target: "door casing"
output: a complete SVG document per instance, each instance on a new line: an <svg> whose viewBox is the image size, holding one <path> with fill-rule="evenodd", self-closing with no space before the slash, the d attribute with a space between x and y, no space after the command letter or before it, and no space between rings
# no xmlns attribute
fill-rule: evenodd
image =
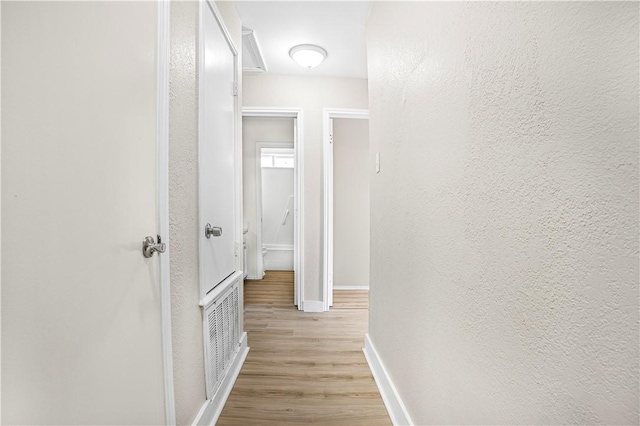
<svg viewBox="0 0 640 426"><path fill-rule="evenodd" d="M332 119L336 118L369 119L369 111L364 109L353 109L323 108L323 165L324 181L323 198L324 202L323 217L323 310L328 312L333 304L333 140Z"/></svg>
<svg viewBox="0 0 640 426"><path fill-rule="evenodd" d="M304 118L303 110L298 108L245 107L242 111L242 117L283 118L294 118L294 152L295 159L294 182L295 211L294 214L294 303L300 310L304 310L304 207L304 200L303 196L304 180L304 142L302 129L304 128Z"/></svg>
<svg viewBox="0 0 640 426"><path fill-rule="evenodd" d="M169 215L169 124L170 118L169 105L170 45L170 0L158 0L158 20L157 107L157 211L158 236L160 234L167 245L166 252L159 256L158 265L159 270L161 319L165 405L166 424L171 425L176 425L173 367L172 331L171 320L170 263Z"/></svg>
<svg viewBox="0 0 640 426"><path fill-rule="evenodd" d="M257 274L260 278L264 276L264 258L262 255L263 240L262 233L263 235L262 219L263 215L262 206L262 178L261 155L261 150L264 148L286 148L293 149L295 143L283 142L256 142L256 172L255 177L256 199L256 241L257 251L256 255L257 267ZM294 259L295 257L295 243L294 245ZM295 216L294 218L294 228L295 226ZM295 166L294 168L294 177L295 175Z"/></svg>

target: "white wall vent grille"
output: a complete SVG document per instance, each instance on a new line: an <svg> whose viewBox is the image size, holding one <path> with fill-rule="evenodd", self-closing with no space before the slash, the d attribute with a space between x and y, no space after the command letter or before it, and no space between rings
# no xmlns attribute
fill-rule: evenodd
<svg viewBox="0 0 640 426"><path fill-rule="evenodd" d="M239 348L240 335L239 322L239 286L237 280L225 290L221 291L219 296L214 299L205 309L204 313L206 376L207 398L212 398L226 374Z"/></svg>
<svg viewBox="0 0 640 426"><path fill-rule="evenodd" d="M260 73L266 72L267 68L259 45L257 39L253 30L243 27L242 30L242 48L243 54L242 58L243 72Z"/></svg>

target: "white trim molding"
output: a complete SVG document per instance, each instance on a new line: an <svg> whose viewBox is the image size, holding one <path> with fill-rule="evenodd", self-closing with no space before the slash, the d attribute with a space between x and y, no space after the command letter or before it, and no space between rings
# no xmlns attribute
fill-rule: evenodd
<svg viewBox="0 0 640 426"><path fill-rule="evenodd" d="M247 278L246 276L245 280L254 281L258 281L263 279L263 277L253 276L247 275Z"/></svg>
<svg viewBox="0 0 640 426"><path fill-rule="evenodd" d="M211 303L230 287L234 282L240 282L242 279L243 271L236 271L222 281L208 293L199 301L199 306L202 308L208 307Z"/></svg>
<svg viewBox="0 0 640 426"><path fill-rule="evenodd" d="M308 300L303 302L303 311L309 313L315 313L324 312L324 303L321 301L319 301Z"/></svg>
<svg viewBox="0 0 640 426"><path fill-rule="evenodd" d="M237 353L232 365L215 394L210 400L205 401L198 413L193 423L193 426L200 425L204 425L211 426L215 425L233 388L234 385L249 352L249 348L247 345L247 334L245 331L241 338L239 351Z"/></svg>
<svg viewBox="0 0 640 426"><path fill-rule="evenodd" d="M165 405L165 421L167 425L176 425L173 367L173 357L171 315L170 270L169 211L169 125L170 115L169 106L170 42L170 0L159 0L157 10L158 14L157 91L157 129L156 133L157 141L157 219L158 233L167 245L165 253L161 254L158 261L160 285L161 322L162 338L164 391Z"/></svg>
<svg viewBox="0 0 640 426"><path fill-rule="evenodd" d="M336 118L365 119L369 119L369 111L364 109L324 108L323 113L323 204L323 265L322 269L323 273L323 296L324 310L328 312L333 303L333 132L332 119Z"/></svg>
<svg viewBox="0 0 640 426"><path fill-rule="evenodd" d="M211 402L210 400L205 400L203 404L197 414L191 426L195 426L200 425L203 418L204 414L210 406Z"/></svg>
<svg viewBox="0 0 640 426"><path fill-rule="evenodd" d="M2 260L1 251L2 244L1 241L2 230L1 223L1 213L0 216L0 306L2 306L1 301L1 287L2 289L1 283L2 279L1 268L1 258ZM2 175L1 171L1 167L2 161L0 160L0 213L2 210L1 206L2 204L2 198L1 194L2 192L1 177ZM0 315L0 348L1 346L1 332L2 328L1 323L1 319L2 315ZM0 28L2 21L1 16L2 6L0 2ZM2 379L1 368L0 369L0 384L2 383ZM0 388L0 401L2 401L2 396L1 385ZM2 410L0 405L0 419L2 419ZM2 99L1 94L2 89L0 84L0 99ZM0 81L2 81L1 76L2 72L0 66ZM0 349L0 365L2 365L1 359L2 358ZM2 134L1 129L1 119L0 122L0 135ZM1 152L2 150L0 146L0 159L2 156ZM1 42L0 44L0 59L1 57ZM1 27L0 29L0 35L1 33ZM1 147L1 140L0 145Z"/></svg>
<svg viewBox="0 0 640 426"><path fill-rule="evenodd" d="M301 108L290 107L279 108L281 107L261 107L243 107L242 112L243 117L254 117L295 118L299 118L303 111Z"/></svg>
<svg viewBox="0 0 640 426"><path fill-rule="evenodd" d="M365 334L365 344L363 350L366 359L382 398L393 425L414 425L414 424L400 396L374 346L370 338L369 334Z"/></svg>
<svg viewBox="0 0 640 426"><path fill-rule="evenodd" d="M352 290L365 291L369 291L369 287L367 286L342 286L338 287L333 287L333 290L336 291L347 291Z"/></svg>
<svg viewBox="0 0 640 426"><path fill-rule="evenodd" d="M242 69L243 73L263 73L268 71L264 58L254 31L243 26L242 31L243 53L249 56L251 63L255 65L252 67L243 67Z"/></svg>
<svg viewBox="0 0 640 426"><path fill-rule="evenodd" d="M295 159L294 182L294 273L294 304L297 305L299 310L303 310L304 292L304 179L304 137L302 129L304 129L304 117L303 110L299 108L248 107L242 109L242 117L279 118L294 118L294 151ZM260 246L259 250L260 256L262 251Z"/></svg>

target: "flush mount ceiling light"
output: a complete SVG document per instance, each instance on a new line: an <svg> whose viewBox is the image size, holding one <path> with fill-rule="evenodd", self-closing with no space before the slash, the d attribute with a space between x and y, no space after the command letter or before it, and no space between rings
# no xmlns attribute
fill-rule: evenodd
<svg viewBox="0 0 640 426"><path fill-rule="evenodd" d="M298 64L302 67L307 69L311 69L316 67L322 63L327 56L327 52L319 46L306 44L294 46L289 52L289 56Z"/></svg>

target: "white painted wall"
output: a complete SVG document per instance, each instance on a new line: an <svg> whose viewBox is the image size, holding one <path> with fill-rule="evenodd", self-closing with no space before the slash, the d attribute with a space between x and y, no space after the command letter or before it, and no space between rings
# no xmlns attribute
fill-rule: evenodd
<svg viewBox="0 0 640 426"><path fill-rule="evenodd" d="M368 120L360 119L333 119L334 193L334 266L333 281L334 289L345 287L369 287L370 234L370 192L369 175L372 164L369 152Z"/></svg>
<svg viewBox="0 0 640 426"><path fill-rule="evenodd" d="M293 143L294 133L293 118L263 118L245 117L242 121L243 132L242 136L243 140L243 194L244 222L248 224L247 242L248 278L259 279L263 278L257 276L257 262L256 258L258 251L256 240L257 236L256 205L256 159L257 153L256 142L288 142Z"/></svg>
<svg viewBox="0 0 640 426"><path fill-rule="evenodd" d="M367 80L351 78L309 77L302 77L271 75L244 75L244 105L259 107L281 107L302 108L304 112L304 186L304 264L305 300L310 301L322 301L322 197L322 108L355 108L366 109L368 105Z"/></svg>
<svg viewBox="0 0 640 426"><path fill-rule="evenodd" d="M371 286L370 335L415 424L639 424L639 305L638 301L639 121L639 16L637 3L421 3L375 2L367 28L369 68L371 152L381 152L381 174L372 173Z"/></svg>
<svg viewBox="0 0 640 426"><path fill-rule="evenodd" d="M157 257L144 259L141 252L142 239L156 232L156 170L158 5L152 2L2 2L2 217L4 226L2 244L2 424L165 424L161 317Z"/></svg>
<svg viewBox="0 0 640 426"><path fill-rule="evenodd" d="M199 298L198 191L198 108L197 59L198 40L197 23L198 9L197 2L171 2L170 21L171 28L170 117L169 195L171 254L170 268L174 380L177 424L191 424L206 397L203 350L201 309L198 305Z"/></svg>
<svg viewBox="0 0 640 426"><path fill-rule="evenodd" d="M174 377L177 424L191 424L206 399L203 351L202 313L199 305L198 218L198 78L197 71L198 27L198 3L190 1L172 1L171 6L171 64L170 89L171 93L170 152L170 190L171 286ZM215 2L238 49L241 45L241 24L232 1ZM242 83L240 79L239 84L240 97L242 95ZM241 127L237 133L241 139Z"/></svg>

